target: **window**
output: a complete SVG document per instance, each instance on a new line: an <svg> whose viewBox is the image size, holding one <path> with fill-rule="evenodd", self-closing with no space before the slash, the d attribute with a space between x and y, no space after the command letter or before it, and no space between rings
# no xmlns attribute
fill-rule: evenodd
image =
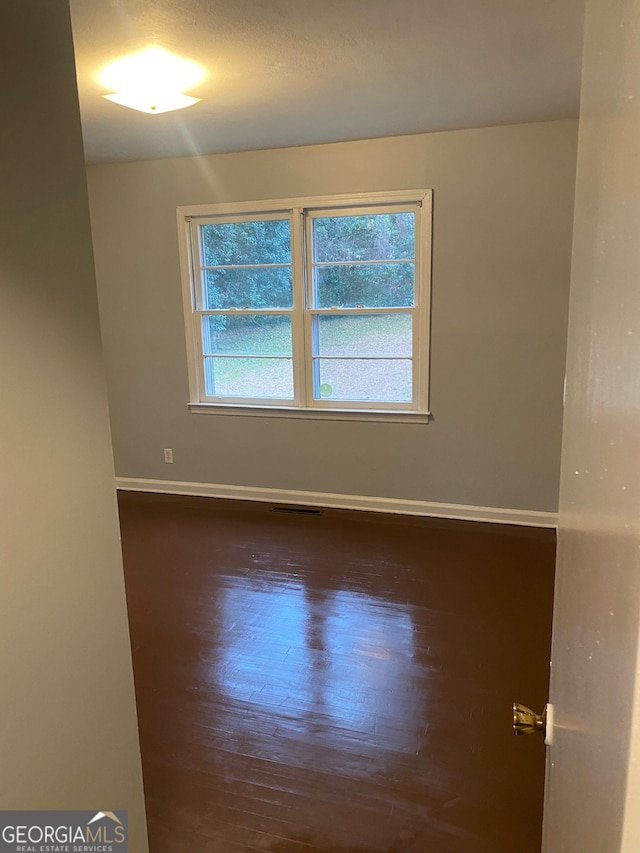
<svg viewBox="0 0 640 853"><path fill-rule="evenodd" d="M427 419L431 192L423 191L285 200L272 202L184 207L178 209L192 410L238 412L294 416Z"/></svg>

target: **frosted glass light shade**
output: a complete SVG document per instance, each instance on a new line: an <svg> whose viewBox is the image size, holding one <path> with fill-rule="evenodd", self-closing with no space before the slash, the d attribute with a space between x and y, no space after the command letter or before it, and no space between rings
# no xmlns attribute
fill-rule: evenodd
<svg viewBox="0 0 640 853"><path fill-rule="evenodd" d="M106 99L127 107L150 114L157 114L180 109L190 106L200 101L202 99L192 97L179 92L171 92L154 95L140 92L121 92L102 96Z"/></svg>

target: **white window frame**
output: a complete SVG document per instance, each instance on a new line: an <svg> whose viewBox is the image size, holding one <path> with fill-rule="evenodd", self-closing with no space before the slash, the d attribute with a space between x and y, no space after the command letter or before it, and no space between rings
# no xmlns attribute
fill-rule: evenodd
<svg viewBox="0 0 640 853"><path fill-rule="evenodd" d="M179 206L177 215L190 396L189 408L193 412L223 414L284 417L307 417L324 419L429 422L429 364L432 192L429 188L405 191L295 198L250 202ZM293 280L293 307L289 309L247 309L247 314L285 314L291 316L294 399L222 397L210 398L206 393L202 327L202 316L230 313L222 309L205 309L203 302L198 225L246 220L251 217L258 219L289 219L291 224L291 261ZM409 211L415 213L415 298L413 306L394 308L314 308L312 300L311 226L314 218L330 215ZM328 400L313 398L313 378L312 325L314 316L323 315L365 315L402 313L412 315L412 403Z"/></svg>

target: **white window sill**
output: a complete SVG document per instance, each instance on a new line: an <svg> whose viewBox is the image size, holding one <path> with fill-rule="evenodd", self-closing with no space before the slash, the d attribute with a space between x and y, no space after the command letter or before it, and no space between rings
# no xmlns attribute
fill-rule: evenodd
<svg viewBox="0 0 640 853"><path fill-rule="evenodd" d="M303 419L384 422L405 422L427 424L431 418L430 413L410 411L359 409L306 409L274 406L270 407L263 406L235 405L204 403L191 403L188 407L192 413L205 414Z"/></svg>

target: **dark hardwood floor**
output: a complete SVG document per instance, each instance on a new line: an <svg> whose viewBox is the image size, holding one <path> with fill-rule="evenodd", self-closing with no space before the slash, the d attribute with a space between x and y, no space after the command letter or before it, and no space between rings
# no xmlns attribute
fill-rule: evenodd
<svg viewBox="0 0 640 853"><path fill-rule="evenodd" d="M552 531L326 510L316 516L276 512L268 505L128 493L119 498L151 853L265 853L539 853L545 752L541 738L511 736L511 702L516 699L541 710L547 698L555 539Z"/></svg>

